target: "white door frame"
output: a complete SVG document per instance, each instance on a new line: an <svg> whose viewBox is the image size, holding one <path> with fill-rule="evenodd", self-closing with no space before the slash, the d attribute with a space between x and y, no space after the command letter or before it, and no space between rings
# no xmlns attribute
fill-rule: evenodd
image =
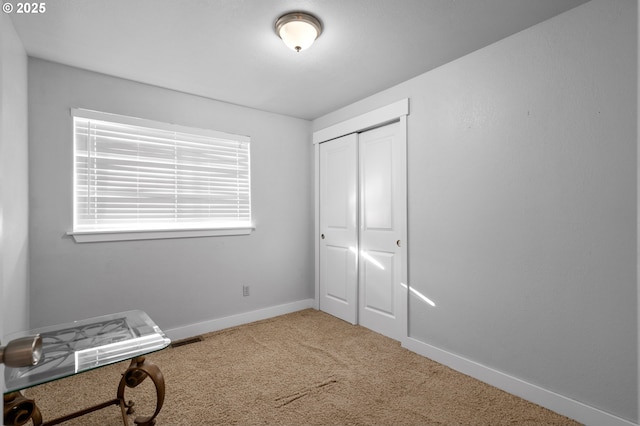
<svg viewBox="0 0 640 426"><path fill-rule="evenodd" d="M394 122L400 122L399 130L401 139L407 140L407 116L409 112L409 99L405 98L399 101L363 114L359 115L336 124L313 132L314 156L314 210L315 222L314 229L315 271L314 275L315 283L315 292L314 307L318 310L320 297L319 288L320 261L319 256L319 209L320 185L319 173L320 167L319 144L326 141L352 133L360 132L385 125ZM402 299L404 302L401 307L402 311L399 315L403 322L401 326L404 331L400 341L403 345L408 337L408 260L407 251L408 243L403 243L402 248L402 280L404 292ZM402 242L408 242L407 235L403 235Z"/></svg>

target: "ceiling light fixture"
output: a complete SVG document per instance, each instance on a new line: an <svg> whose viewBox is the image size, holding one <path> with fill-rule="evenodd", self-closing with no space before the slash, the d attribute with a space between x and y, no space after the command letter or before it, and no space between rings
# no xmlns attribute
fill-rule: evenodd
<svg viewBox="0 0 640 426"><path fill-rule="evenodd" d="M275 30L277 34L289 48L299 52L309 47L320 35L322 31L322 26L319 20L315 17L307 13L301 12L292 12L282 16L275 22Z"/></svg>

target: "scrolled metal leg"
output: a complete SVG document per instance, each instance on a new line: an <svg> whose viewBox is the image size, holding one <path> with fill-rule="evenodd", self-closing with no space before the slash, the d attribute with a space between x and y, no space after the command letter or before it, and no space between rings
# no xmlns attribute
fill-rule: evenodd
<svg viewBox="0 0 640 426"><path fill-rule="evenodd" d="M19 392L11 392L4 395L4 424L8 426L20 426L25 424L30 420L32 420L34 426L38 426L42 424L42 416L34 401L25 397Z"/></svg>
<svg viewBox="0 0 640 426"><path fill-rule="evenodd" d="M156 389L156 408L154 412L151 416L139 416L134 419L134 423L141 426L150 426L155 425L155 418L159 413L163 405L165 394L165 387L164 378L158 367L143 357L137 357L132 360L128 368L123 375L118 388L117 397L120 401L121 408L123 412L123 418L125 415L125 408L128 415L132 412L134 403L130 400L127 404L124 397L125 387L134 388L144 381L148 376L152 381Z"/></svg>

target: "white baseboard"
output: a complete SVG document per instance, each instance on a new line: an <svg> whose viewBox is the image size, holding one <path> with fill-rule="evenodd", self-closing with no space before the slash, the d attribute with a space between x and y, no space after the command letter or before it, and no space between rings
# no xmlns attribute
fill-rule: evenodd
<svg viewBox="0 0 640 426"><path fill-rule="evenodd" d="M240 325L306 309L313 307L314 299L306 299L290 303L224 317L171 329L163 330L168 337L172 340L178 340L187 338Z"/></svg>
<svg viewBox="0 0 640 426"><path fill-rule="evenodd" d="M402 343L405 348L449 367L455 370L525 399L589 426L633 426L637 424L574 400L501 372L412 338L406 338Z"/></svg>
<svg viewBox="0 0 640 426"><path fill-rule="evenodd" d="M589 426L637 426L637 424L530 383L452 353L446 351L409 337L402 340L402 345L409 350L447 366L455 370L568 417ZM314 299L306 299L290 303L206 321L172 329L164 330L166 335L173 340L179 340L219 330L294 312L314 307Z"/></svg>

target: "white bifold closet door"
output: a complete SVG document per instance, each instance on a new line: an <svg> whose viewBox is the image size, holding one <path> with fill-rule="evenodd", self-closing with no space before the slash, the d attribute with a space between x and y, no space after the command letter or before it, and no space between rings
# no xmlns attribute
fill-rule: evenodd
<svg viewBox="0 0 640 426"><path fill-rule="evenodd" d="M320 156L320 309L354 324L359 324L390 337L400 340L404 331L402 327L406 303L402 280L402 239L406 232L406 151L404 139L399 137L399 123L394 123L386 126L322 143L319 148Z"/></svg>

